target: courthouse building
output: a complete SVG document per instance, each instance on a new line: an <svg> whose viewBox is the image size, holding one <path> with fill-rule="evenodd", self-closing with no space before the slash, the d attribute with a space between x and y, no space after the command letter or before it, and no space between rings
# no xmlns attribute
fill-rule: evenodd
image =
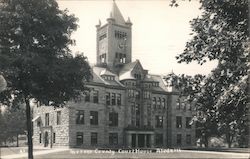
<svg viewBox="0 0 250 159"><path fill-rule="evenodd" d="M78 102L69 102L65 107L61 108L48 107L39 105L34 107L33 114L33 139L34 145L47 146L61 146L91 148L134 148L173 147L186 147L193 146L195 142L195 130L194 125L190 125L193 109L190 104L186 103L179 98L178 92L166 86L166 83L160 75L149 74L148 70L144 69L139 60L132 61L132 23L129 18L125 21L115 2L113 2L112 10L106 24L102 25L100 22L96 27L97 32L96 35L96 65L92 67L93 79L85 85L90 88L90 92L83 95L82 100Z"/></svg>

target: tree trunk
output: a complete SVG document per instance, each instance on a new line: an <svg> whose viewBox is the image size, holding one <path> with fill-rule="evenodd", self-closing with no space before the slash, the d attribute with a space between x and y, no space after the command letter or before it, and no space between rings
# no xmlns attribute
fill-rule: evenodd
<svg viewBox="0 0 250 159"><path fill-rule="evenodd" d="M16 139L16 143L17 145L15 146L19 147L19 140L18 135L17 133Z"/></svg>
<svg viewBox="0 0 250 159"><path fill-rule="evenodd" d="M228 148L231 148L231 142L232 144L231 140L230 133L229 131L226 135L227 145L228 143Z"/></svg>
<svg viewBox="0 0 250 159"><path fill-rule="evenodd" d="M28 144L28 159L33 159L33 146L32 137L32 133L31 118L30 103L28 102L30 102L28 98L25 97L26 111L26 118L27 130L28 134L27 132Z"/></svg>
<svg viewBox="0 0 250 159"><path fill-rule="evenodd" d="M204 142L205 148L208 148L208 137L206 136L204 136Z"/></svg>

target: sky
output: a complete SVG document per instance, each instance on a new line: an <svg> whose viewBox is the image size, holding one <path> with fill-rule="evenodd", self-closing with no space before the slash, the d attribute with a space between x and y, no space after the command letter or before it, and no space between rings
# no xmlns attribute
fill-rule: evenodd
<svg viewBox="0 0 250 159"><path fill-rule="evenodd" d="M190 26L189 21L201 15L201 11L199 9L200 5L198 0L187 1L179 1L179 7L169 7L170 0L115 0L125 20L129 17L133 24L132 29L132 61L139 59L144 69L149 70L149 73L165 75L172 71L177 74L183 74L193 75L198 73L207 74L216 66L216 62L209 62L201 66L195 62L188 64L179 64L175 57L183 52L186 43L192 38L190 34L192 32ZM75 14L79 19L78 23L79 27L77 31L71 37L76 40L76 46L71 47L73 52L79 51L84 53L90 63L92 64L96 63L96 30L95 25L97 25L99 20L104 24L109 16L112 6L113 0L57 0L60 9L68 9L70 14Z"/></svg>

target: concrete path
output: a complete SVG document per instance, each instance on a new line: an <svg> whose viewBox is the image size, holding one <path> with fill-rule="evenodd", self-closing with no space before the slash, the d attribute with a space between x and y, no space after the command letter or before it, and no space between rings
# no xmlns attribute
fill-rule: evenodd
<svg viewBox="0 0 250 159"><path fill-rule="evenodd" d="M59 152L67 151L69 149L63 149L59 148L61 149L46 149L39 151L37 151L33 152L33 156L43 155L46 154L52 153ZM27 153L12 154L13 155L0 156L1 159L10 159L23 158L28 157L28 153L26 152Z"/></svg>

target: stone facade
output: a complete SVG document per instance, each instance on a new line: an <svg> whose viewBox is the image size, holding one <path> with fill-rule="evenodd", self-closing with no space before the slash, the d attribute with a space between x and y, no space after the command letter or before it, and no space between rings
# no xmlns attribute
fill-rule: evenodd
<svg viewBox="0 0 250 159"><path fill-rule="evenodd" d="M161 76L149 74L142 66L139 60L131 62L132 55L131 51L132 41L131 31L132 25L129 18L125 21L114 1L113 8L110 16L107 20L107 24L101 25L101 22L97 26L97 64L92 69L93 79L85 85L91 90L84 95L79 102L68 102L66 106L62 108L56 108L45 106L38 106L34 108L34 115L33 124L34 132L33 139L35 145L46 146L60 146L90 148L113 148L124 147L128 148L177 147L184 147L195 145L195 130L194 125L189 126L189 121L192 116L193 109L179 97L178 92L174 91L167 87L165 82Z"/></svg>
<svg viewBox="0 0 250 159"><path fill-rule="evenodd" d="M34 145L45 146L69 146L69 108L67 107L62 108L58 108L43 106L39 106L39 105L34 108L33 115L34 113L33 126L33 141ZM60 123L57 123L57 112L61 112ZM49 114L49 122L47 125L45 122L46 114ZM34 120L36 117L38 119ZM55 136L52 135L56 134L55 135ZM46 135L47 137L44 136Z"/></svg>

